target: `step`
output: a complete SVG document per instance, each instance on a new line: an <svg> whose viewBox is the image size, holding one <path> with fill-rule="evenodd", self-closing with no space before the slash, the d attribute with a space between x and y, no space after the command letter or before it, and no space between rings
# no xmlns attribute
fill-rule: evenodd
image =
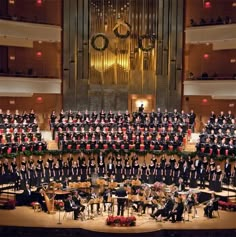
<svg viewBox="0 0 236 237"><path fill-rule="evenodd" d="M49 141L48 143L47 141L47 146L48 150L58 150L58 145L56 141Z"/></svg>

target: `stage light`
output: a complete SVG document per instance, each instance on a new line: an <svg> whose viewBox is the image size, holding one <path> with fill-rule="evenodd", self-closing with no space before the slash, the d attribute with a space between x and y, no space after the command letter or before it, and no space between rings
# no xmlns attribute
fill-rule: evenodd
<svg viewBox="0 0 236 237"><path fill-rule="evenodd" d="M210 1L206 1L204 0L204 8L211 8L211 2Z"/></svg>
<svg viewBox="0 0 236 237"><path fill-rule="evenodd" d="M209 57L209 53L208 55L207 53L203 55L204 59L208 59Z"/></svg>
<svg viewBox="0 0 236 237"><path fill-rule="evenodd" d="M202 100L203 103L207 103L209 101L205 98L203 99Z"/></svg>

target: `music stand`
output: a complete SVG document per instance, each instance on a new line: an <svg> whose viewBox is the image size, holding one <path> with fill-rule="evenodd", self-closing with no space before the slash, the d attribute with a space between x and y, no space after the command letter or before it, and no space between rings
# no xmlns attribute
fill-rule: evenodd
<svg viewBox="0 0 236 237"><path fill-rule="evenodd" d="M59 217L57 225L58 224L62 224L61 220L60 215L61 210L59 208Z"/></svg>

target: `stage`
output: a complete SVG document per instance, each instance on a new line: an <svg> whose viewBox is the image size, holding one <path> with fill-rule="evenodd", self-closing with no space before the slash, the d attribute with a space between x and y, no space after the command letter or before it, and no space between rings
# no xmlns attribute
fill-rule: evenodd
<svg viewBox="0 0 236 237"><path fill-rule="evenodd" d="M149 213L144 214L141 216L134 212L136 219L136 226L130 227L119 227L109 226L106 224L107 212L103 212L102 215L95 215L94 219L88 219L83 221L79 220L73 220L71 215L69 215L63 220L64 211L60 211L60 221L58 211L54 214L48 214L41 211L39 212L30 207L22 206L18 206L13 210L0 210L0 229L2 234L14 232L14 236L23 236L22 233L32 233L32 236L49 236L49 233L54 233L55 230L63 236L70 230L71 236L75 236L71 233L80 233L80 236L100 236L106 236L110 234L115 235L134 234L140 236L165 236L166 230L169 233L199 233L199 231L206 231L206 233L222 233L222 230L234 233L236 229L236 223L235 221L236 213L229 211L219 210L219 216L215 211L214 218L210 219L204 216L203 211L204 205L197 205L197 218L193 218L192 214L185 213L184 217L185 221L173 223L169 221L163 222L159 222L150 217ZM127 211L126 209L125 215L127 215ZM17 235L18 232L22 234ZM191 234L192 237L196 235ZM209 234L208 236L214 236ZM221 236L217 234L218 237Z"/></svg>

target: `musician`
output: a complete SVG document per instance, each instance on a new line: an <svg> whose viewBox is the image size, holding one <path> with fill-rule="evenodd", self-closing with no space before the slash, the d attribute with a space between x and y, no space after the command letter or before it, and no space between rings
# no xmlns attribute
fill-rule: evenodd
<svg viewBox="0 0 236 237"><path fill-rule="evenodd" d="M67 189L69 186L69 181L68 177L65 177L64 182L63 180L62 185L63 189Z"/></svg>
<svg viewBox="0 0 236 237"><path fill-rule="evenodd" d="M190 171L187 165L187 162L185 162L183 166L183 168L180 175L182 178L185 185L186 187L188 185L189 173Z"/></svg>
<svg viewBox="0 0 236 237"><path fill-rule="evenodd" d="M30 185L28 184L26 184L25 187L23 194L23 198L22 199L23 203L21 204L26 205L30 205L32 201L32 192L30 188Z"/></svg>
<svg viewBox="0 0 236 237"><path fill-rule="evenodd" d="M209 200L207 204L204 208L204 216L211 218L213 217L212 214L212 213L214 210L214 203L218 201L216 198L215 193L212 193L211 195L211 199Z"/></svg>
<svg viewBox="0 0 236 237"><path fill-rule="evenodd" d="M163 170L161 166L161 164L159 161L156 166L156 169L154 171L156 175L156 181L159 182L163 182Z"/></svg>
<svg viewBox="0 0 236 237"><path fill-rule="evenodd" d="M166 202L163 208L161 209L156 210L153 214L149 215L153 218L159 218L159 216L163 217L167 217L171 210L173 209L174 205L173 199L172 199L170 195L169 195L166 200Z"/></svg>
<svg viewBox="0 0 236 237"><path fill-rule="evenodd" d="M187 208L188 213L190 214L192 210L192 207L196 204L195 201L195 197L193 191L190 189L187 195L186 199L185 204Z"/></svg>
<svg viewBox="0 0 236 237"><path fill-rule="evenodd" d="M115 174L115 168L112 158L110 157L108 161L107 168L107 176L110 177L110 176Z"/></svg>
<svg viewBox="0 0 236 237"><path fill-rule="evenodd" d="M154 163L152 159L150 163L150 164L148 168L149 168L149 174L148 178L149 184L153 184L155 182L156 172L156 168ZM163 175L163 171L161 168L162 172L162 176Z"/></svg>
<svg viewBox="0 0 236 237"><path fill-rule="evenodd" d="M172 184L172 173L171 164L168 162L167 161L164 169L165 184L170 185Z"/></svg>
<svg viewBox="0 0 236 237"><path fill-rule="evenodd" d="M129 161L127 161L125 165L124 170L125 179L130 179L131 177L132 172L132 168Z"/></svg>
<svg viewBox="0 0 236 237"><path fill-rule="evenodd" d="M203 163L202 165L201 163L200 171L199 169L198 176L198 180L200 180L200 189L205 189L205 185L206 177L207 173L205 168Z"/></svg>
<svg viewBox="0 0 236 237"><path fill-rule="evenodd" d="M175 163L173 170L173 183L176 185L178 185L180 175L180 171L179 164L177 163Z"/></svg>
<svg viewBox="0 0 236 237"><path fill-rule="evenodd" d="M222 175L223 177L222 172L220 165L217 165L215 175L214 191L217 192L221 192L222 190L221 184L222 182Z"/></svg>
<svg viewBox="0 0 236 237"><path fill-rule="evenodd" d="M97 193L96 193L94 188L91 188L90 200L94 200L93 201L91 205L91 212L93 215L94 211L94 206L96 203L97 207L97 212L99 215L100 211L100 202L98 201L99 197Z"/></svg>
<svg viewBox="0 0 236 237"><path fill-rule="evenodd" d="M142 166L141 167L141 180L143 183L147 183L148 175L146 162L144 161Z"/></svg>
<svg viewBox="0 0 236 237"><path fill-rule="evenodd" d="M74 214L74 220L78 220L79 212L79 208L75 203L72 198L72 197L71 193L70 196L69 194L65 202L65 211L68 212L72 212L73 210Z"/></svg>
<svg viewBox="0 0 236 237"><path fill-rule="evenodd" d="M176 221L180 221L182 220L182 216L184 209L184 207L183 202L181 197L176 197L175 199L175 203L173 208L171 212L169 212L169 213L165 219L163 220L169 220L171 218L172 223L175 223Z"/></svg>
<svg viewBox="0 0 236 237"><path fill-rule="evenodd" d="M110 211L112 207L112 203L111 198L112 195L111 190L110 188L105 188L103 195L103 200L104 210L106 213L106 209L107 205L105 204L109 204L108 211Z"/></svg>
<svg viewBox="0 0 236 237"><path fill-rule="evenodd" d="M75 204L78 208L79 209L79 213L83 213L85 209L85 207L81 202L81 197L78 192L79 191L74 191L73 194L72 199L75 203Z"/></svg>
<svg viewBox="0 0 236 237"><path fill-rule="evenodd" d="M87 179L88 170L87 167L85 160L83 160L83 162L80 168L81 176L80 182L81 180L81 182L85 182Z"/></svg>
<svg viewBox="0 0 236 237"><path fill-rule="evenodd" d="M216 171L215 166L210 166L209 176L208 180L209 178L209 188L210 190L214 190L215 178L216 175L215 174Z"/></svg>
<svg viewBox="0 0 236 237"><path fill-rule="evenodd" d="M226 162L224 166L224 170L225 178L224 176L225 180L225 182L228 186L230 184L231 170L231 164L229 163L229 159L226 159Z"/></svg>
<svg viewBox="0 0 236 237"><path fill-rule="evenodd" d="M98 176L100 177L104 177L105 173L105 163L104 165L103 161L99 161L101 162L98 164Z"/></svg>
<svg viewBox="0 0 236 237"><path fill-rule="evenodd" d="M117 216L121 216L119 215L123 216L124 214L124 210L126 199L125 197L127 196L126 189L125 191L124 187L122 182L120 185L120 188L116 191L116 195L118 198L117 202L118 206L117 212Z"/></svg>
<svg viewBox="0 0 236 237"><path fill-rule="evenodd" d="M196 188L197 186L197 171L194 165L195 164L192 164L190 170L190 175L189 179L190 177L190 182L189 187L192 188Z"/></svg>
<svg viewBox="0 0 236 237"><path fill-rule="evenodd" d="M120 160L118 160L115 170L115 178L116 182L120 183L121 181L122 183L123 169L123 168Z"/></svg>
<svg viewBox="0 0 236 237"><path fill-rule="evenodd" d="M183 179L181 178L179 178L177 188L178 192L182 192L185 191L185 184L183 183Z"/></svg>

